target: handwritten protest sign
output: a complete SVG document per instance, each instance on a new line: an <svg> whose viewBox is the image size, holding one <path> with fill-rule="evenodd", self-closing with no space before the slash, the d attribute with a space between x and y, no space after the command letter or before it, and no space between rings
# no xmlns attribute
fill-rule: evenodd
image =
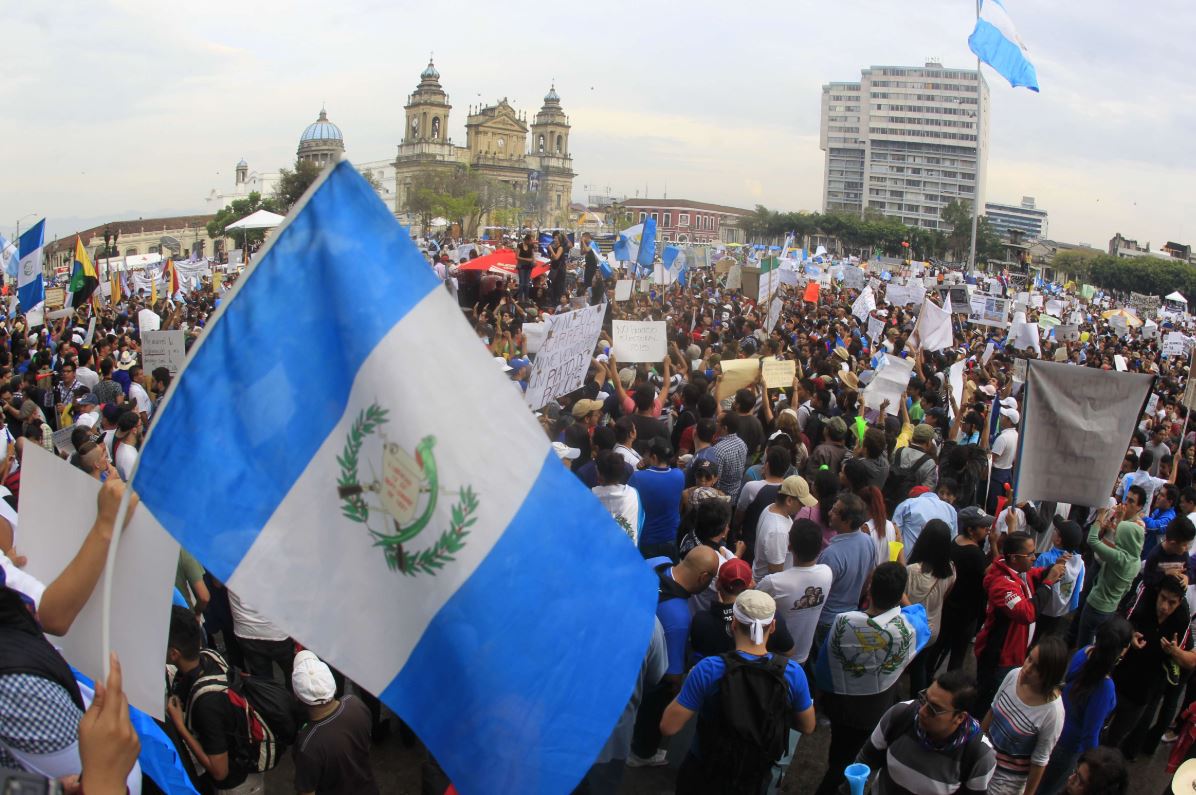
<svg viewBox="0 0 1196 795"><path fill-rule="evenodd" d="M629 279L622 279L616 281L614 297L614 301L626 301L631 298L634 281Z"/></svg>
<svg viewBox="0 0 1196 795"><path fill-rule="evenodd" d="M53 432L53 442L55 447L59 452L63 452L69 454L73 454L77 451L71 442L71 438L76 425L70 425Z"/></svg>
<svg viewBox="0 0 1196 795"><path fill-rule="evenodd" d="M549 320L549 330L536 358L525 394L525 400L530 408L539 409L551 400L580 388L583 384L602 325L606 307L602 304L552 316Z"/></svg>
<svg viewBox="0 0 1196 795"><path fill-rule="evenodd" d="M884 320L870 315L867 322L867 329L869 338L874 341L879 340L884 331Z"/></svg>
<svg viewBox="0 0 1196 795"><path fill-rule="evenodd" d="M1079 341L1080 337L1080 332L1078 326L1070 324L1065 324L1057 327L1055 330L1056 339L1065 342L1072 342Z"/></svg>
<svg viewBox="0 0 1196 795"><path fill-rule="evenodd" d="M66 295L66 289L59 287L50 287L45 289L44 301L47 309L56 309L61 308L65 305Z"/></svg>
<svg viewBox="0 0 1196 795"><path fill-rule="evenodd" d="M719 401L732 396L740 389L754 383L760 371L759 361L755 357L747 359L727 360L722 361L721 365L723 377L719 383L716 397Z"/></svg>
<svg viewBox="0 0 1196 795"><path fill-rule="evenodd" d="M177 375L184 365L186 355L185 348L185 336L182 330L144 331L141 336L142 346L143 369L147 373L151 373L158 367L167 367L172 377Z"/></svg>
<svg viewBox="0 0 1196 795"><path fill-rule="evenodd" d="M659 362L664 360L667 350L666 327L665 321L632 321L614 320L612 324L613 338L613 350L617 361L629 363L648 362Z"/></svg>
<svg viewBox="0 0 1196 795"><path fill-rule="evenodd" d="M1188 340L1185 335L1179 332L1169 332L1164 339L1161 351L1161 355L1166 358L1186 355L1188 347Z"/></svg>
<svg viewBox="0 0 1196 795"><path fill-rule="evenodd" d="M913 367L913 361L885 354L885 365L877 370L873 378L863 392L865 407L878 410L883 402L888 401L887 414L898 415L902 393L907 389Z"/></svg>
<svg viewBox="0 0 1196 795"><path fill-rule="evenodd" d="M790 387L796 374L796 362L792 360L779 360L774 357L767 357L762 360L762 378L767 389L785 389Z"/></svg>

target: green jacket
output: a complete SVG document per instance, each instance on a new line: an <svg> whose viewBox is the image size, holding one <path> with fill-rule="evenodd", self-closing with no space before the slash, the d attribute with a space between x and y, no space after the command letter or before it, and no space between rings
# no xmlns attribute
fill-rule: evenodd
<svg viewBox="0 0 1196 795"><path fill-rule="evenodd" d="M1099 524L1093 524L1088 537L1088 544L1101 564L1099 573L1087 601L1092 608L1103 613L1113 613L1130 586L1140 567L1140 556L1144 539L1144 531L1141 525L1126 521L1118 523L1115 533L1116 548L1111 548L1099 539Z"/></svg>

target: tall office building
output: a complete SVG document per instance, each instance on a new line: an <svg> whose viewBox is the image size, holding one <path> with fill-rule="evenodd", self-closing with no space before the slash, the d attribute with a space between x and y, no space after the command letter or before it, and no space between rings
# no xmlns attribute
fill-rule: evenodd
<svg viewBox="0 0 1196 795"><path fill-rule="evenodd" d="M1024 196L1020 205L987 202L983 211L994 231L1004 237L1008 237L1011 230L1016 230L1027 240L1034 240L1048 237L1048 212L1036 207L1034 197Z"/></svg>
<svg viewBox="0 0 1196 795"><path fill-rule="evenodd" d="M860 82L834 82L822 86L820 145L826 154L822 210L863 214L865 209L901 219L904 224L932 229L945 228L940 219L940 209L954 199L976 202L983 194L988 145L989 88L976 70L947 69L935 61L920 67L875 66L862 70ZM977 129L978 102L983 109Z"/></svg>

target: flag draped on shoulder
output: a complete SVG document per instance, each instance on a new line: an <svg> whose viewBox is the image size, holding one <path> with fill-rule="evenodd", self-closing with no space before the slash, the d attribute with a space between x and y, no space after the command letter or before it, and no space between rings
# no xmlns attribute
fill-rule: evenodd
<svg viewBox="0 0 1196 795"><path fill-rule="evenodd" d="M511 384L506 381L391 212L347 161L323 173L228 295L169 392L142 451L133 486L157 519L217 577L269 619L379 697L414 728L462 793L568 793L592 764L630 697L654 623L656 579L606 510L562 464ZM311 378L313 362L335 377ZM478 436L480 422L493 432Z"/></svg>
<svg viewBox="0 0 1196 795"><path fill-rule="evenodd" d="M21 235L19 241L19 258L17 279L18 299L21 311L26 312L44 302L44 284L42 268L42 255L44 244L44 231L45 223L44 218Z"/></svg>
<svg viewBox="0 0 1196 795"><path fill-rule="evenodd" d="M1000 74L1014 87L1025 87L1038 93L1039 87L1035 67L1029 59L1028 50L1016 30L1001 0L983 0L975 27L968 41L971 51Z"/></svg>

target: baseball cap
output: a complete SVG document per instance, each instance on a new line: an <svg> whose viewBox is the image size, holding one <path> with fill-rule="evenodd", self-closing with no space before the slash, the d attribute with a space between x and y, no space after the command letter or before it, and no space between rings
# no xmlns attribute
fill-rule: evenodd
<svg viewBox="0 0 1196 795"><path fill-rule="evenodd" d="M1063 548L1069 550L1075 550L1079 548L1084 535L1082 529L1079 524L1063 516L1056 514L1053 518L1054 527L1059 531L1061 537Z"/></svg>
<svg viewBox="0 0 1196 795"><path fill-rule="evenodd" d="M990 525L995 521L994 517L986 513L977 506L970 506L960 510L957 515L958 525L968 527L986 525Z"/></svg>
<svg viewBox="0 0 1196 795"><path fill-rule="evenodd" d="M498 357L494 357L494 361L502 368L504 372L509 372L513 370L513 369L506 361L503 357L499 356Z"/></svg>
<svg viewBox="0 0 1196 795"><path fill-rule="evenodd" d="M797 497L804 507L811 507L817 504L817 500L812 495L807 481L801 476L793 475L784 479L778 492L784 496Z"/></svg>
<svg viewBox="0 0 1196 795"><path fill-rule="evenodd" d="M713 477L717 476L718 472L714 462L707 459L700 459L690 468L694 476L703 475Z"/></svg>
<svg viewBox="0 0 1196 795"><path fill-rule="evenodd" d="M293 662L292 679L292 688L297 699L305 705L316 706L329 703L335 698L336 687L334 678L328 665L322 661L310 650L302 650L296 654Z"/></svg>
<svg viewBox="0 0 1196 795"><path fill-rule="evenodd" d="M530 367L530 361L525 358L513 358L509 363L512 369L519 370L523 368Z"/></svg>
<svg viewBox="0 0 1196 795"><path fill-rule="evenodd" d="M555 440L552 444L553 449L561 460L572 460L577 459L580 455L580 449L572 447Z"/></svg>
<svg viewBox="0 0 1196 795"><path fill-rule="evenodd" d="M747 590L752 580L752 569L743 559L735 558L722 564L718 572L717 587L720 591L733 594L739 594Z"/></svg>
<svg viewBox="0 0 1196 795"><path fill-rule="evenodd" d="M79 400L80 405L99 405L99 400L94 394L90 393L83 395Z"/></svg>
<svg viewBox="0 0 1196 795"><path fill-rule="evenodd" d="M919 424L914 428L912 436L913 441L921 445L934 439L935 435L934 428L925 424Z"/></svg>
<svg viewBox="0 0 1196 795"><path fill-rule="evenodd" d="M1016 425L1020 422L1020 414L1016 409L1002 408L1000 414L1011 422Z"/></svg>
<svg viewBox="0 0 1196 795"><path fill-rule="evenodd" d="M571 413L574 418L580 418L585 416L594 411L600 411L603 407L603 403L597 400L585 399L584 398L579 400L573 405Z"/></svg>
<svg viewBox="0 0 1196 795"><path fill-rule="evenodd" d="M1018 407L1017 400L1012 396L1006 396L1000 400L1000 405L1004 408L1016 411Z"/></svg>

